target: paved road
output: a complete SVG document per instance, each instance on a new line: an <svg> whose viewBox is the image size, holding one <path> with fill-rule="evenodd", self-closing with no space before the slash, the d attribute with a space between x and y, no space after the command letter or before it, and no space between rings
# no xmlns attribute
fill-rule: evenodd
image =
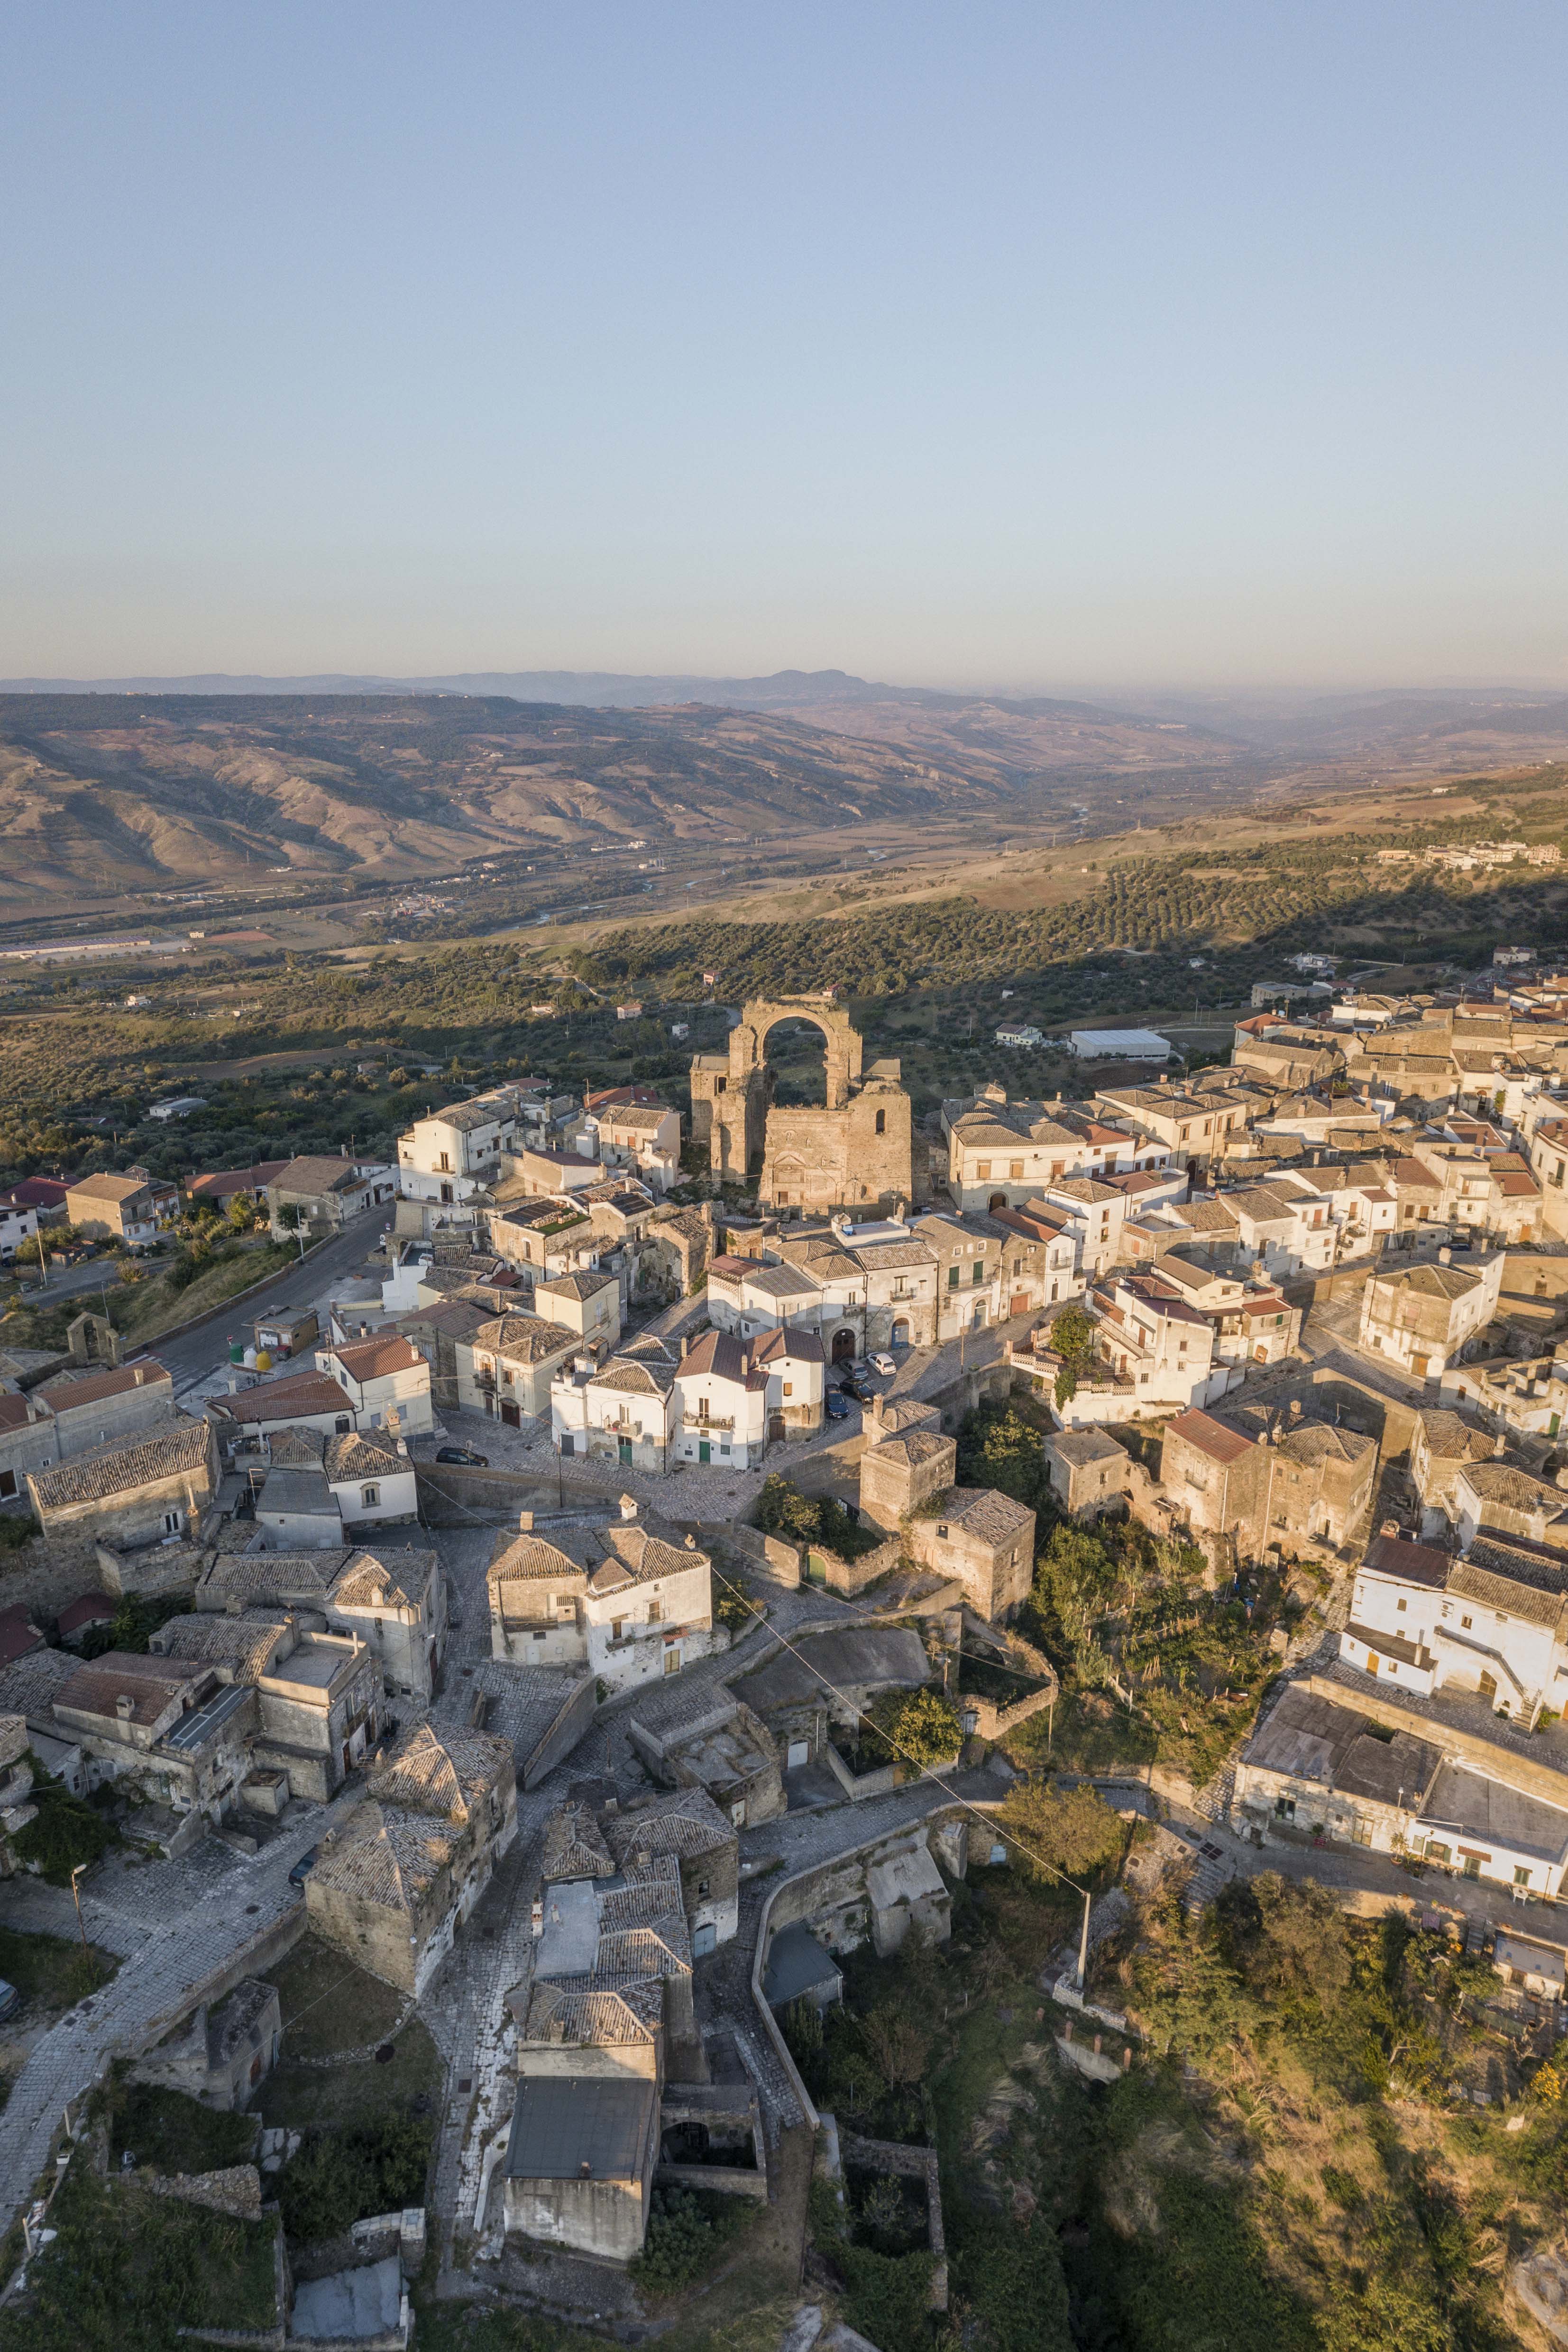
<svg viewBox="0 0 1568 2352"><path fill-rule="evenodd" d="M258 1305L300 1307L313 1304L334 1280L359 1270L391 1217L385 1205L354 1220L342 1234L299 1263L292 1271L282 1273L261 1299L219 1307L195 1330L178 1338L151 1341L136 1353L155 1355L172 1373L177 1393L211 1372L226 1356L229 1333L246 1330Z"/></svg>

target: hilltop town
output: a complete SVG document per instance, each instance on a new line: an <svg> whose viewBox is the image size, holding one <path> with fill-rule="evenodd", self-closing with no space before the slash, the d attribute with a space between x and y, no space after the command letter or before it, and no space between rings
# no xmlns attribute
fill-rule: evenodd
<svg viewBox="0 0 1568 2352"><path fill-rule="evenodd" d="M48 2221L57 2156L195 2197L256 2235L263 2287L213 2307L211 2326L405 2344L418 2283L626 2331L734 2242L752 2246L788 2343L1009 2342L984 2277L1004 2215L1067 2304L1043 2155L921 2090L912 2011L1000 2004L1019 2105L1128 2084L1163 2053L1209 2049L1177 1995L1186 1937L1297 1906L1328 1951L1377 1917L1470 1968L1466 2047L1430 2059L1422 2096L1511 2130L1552 2071L1568 1955L1558 1911L1568 1852L1568 975L1508 949L1463 984L1406 996L1342 986L1326 955L1256 986L1226 1061L1197 1067L1147 1029L1071 1032L1082 1092L1021 1099L998 1081L918 1119L897 1057L872 1058L841 992L745 1002L691 1064L687 1117L648 1082L580 1092L544 1075L477 1087L412 1122L391 1161L311 1154L168 1180L145 1170L16 1182L0 1203L7 1257L41 1256L53 1229L150 1257L198 1203L296 1251L257 1294L138 1350L85 1293L59 1346L0 1355L0 1870L5 1949L58 1937L58 1986L22 1991L8 2021L0 2169L22 2259ZM1510 2310L1552 2314L1568 2284L1524 2222L1508 2254ZM824 1040L825 1102L780 1101L769 1039L805 1025ZM996 1031L1010 1067L1045 1041L1025 1025Z"/></svg>

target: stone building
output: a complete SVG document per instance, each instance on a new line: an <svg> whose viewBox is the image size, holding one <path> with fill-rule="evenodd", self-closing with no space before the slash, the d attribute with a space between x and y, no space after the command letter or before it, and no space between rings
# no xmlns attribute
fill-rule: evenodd
<svg viewBox="0 0 1568 2352"><path fill-rule="evenodd" d="M1469 1465L1490 1461L1500 1454L1504 1441L1463 1418L1459 1413L1441 1407L1421 1409L1415 1415L1410 1439L1409 1475L1422 1506L1420 1531L1423 1538L1437 1538L1458 1520L1458 1509L1454 1486L1458 1473Z"/></svg>
<svg viewBox="0 0 1568 2352"><path fill-rule="evenodd" d="M132 2066L132 2081L172 2089L224 2112L247 2108L252 2095L277 2061L281 2039L280 2006L277 1987L256 1979L245 1979L216 2006L203 2001Z"/></svg>
<svg viewBox="0 0 1568 2352"><path fill-rule="evenodd" d="M1420 1265L1392 1273L1374 1272L1369 1276L1362 1295L1360 1338L1362 1346L1385 1356L1413 1378L1436 1380L1497 1312L1504 1263L1502 1252L1487 1259L1477 1256L1466 1270L1447 1263Z"/></svg>
<svg viewBox="0 0 1568 2352"><path fill-rule="evenodd" d="M518 1535L500 1534L488 1576L493 1658L523 1665L585 1668L615 1691L681 1670L682 1666L727 1645L728 1635L713 1626L710 1559L659 1519L640 1517L636 1501L623 1496L620 1518L596 1528L558 1528L547 1536L533 1532L531 1513L522 1513Z"/></svg>
<svg viewBox="0 0 1568 2352"><path fill-rule="evenodd" d="M700 1686L666 1684L650 1687L627 1714L629 1742L655 1780L667 1786L705 1790L736 1830L772 1820L785 1811L779 1749L767 1727L726 1684L711 1682Z"/></svg>
<svg viewBox="0 0 1568 2352"><path fill-rule="evenodd" d="M52 1416L56 1461L66 1462L99 1445L125 1443L138 1433L174 1420L173 1381L166 1369L153 1359L145 1359L132 1365L61 1374L43 1383L32 1392L35 1402Z"/></svg>
<svg viewBox="0 0 1568 2352"><path fill-rule="evenodd" d="M904 1400L895 1403L878 1396L866 1412L866 1449L859 1461L858 1503L862 1515L890 1533L897 1533L912 1514L952 1486L956 1474L956 1440L942 1433L937 1410Z"/></svg>
<svg viewBox="0 0 1568 2352"><path fill-rule="evenodd" d="M830 997L749 1001L724 1055L698 1055L691 1066L692 1136L715 1175L735 1182L759 1177L763 1202L798 1213L873 1204L887 1211L913 1197L912 1109L896 1061L879 1062L863 1071L861 1036ZM826 1048L826 1105L819 1109L774 1105L774 1077L765 1057L769 1032L784 1021L803 1022L822 1030Z"/></svg>
<svg viewBox="0 0 1568 2352"><path fill-rule="evenodd" d="M1160 1481L1181 1519L1196 1533L1230 1540L1240 1559L1258 1559L1272 1544L1342 1546L1354 1538L1371 1507L1376 1476L1377 1444L1371 1436L1303 1412L1296 1400L1286 1407L1235 1408L1223 1418L1192 1410L1166 1423L1162 1434Z"/></svg>
<svg viewBox="0 0 1568 2352"><path fill-rule="evenodd" d="M736 1934L738 1927L739 1853L737 1830L704 1788L695 1787L647 1800L606 1820L604 1835L618 1867L641 1865L657 1857L672 1857L679 1872L680 1897L689 1933L693 1958L700 1958Z"/></svg>
<svg viewBox="0 0 1568 2352"><path fill-rule="evenodd" d="M317 1370L336 1381L349 1397L357 1430L390 1428L409 1434L428 1433L433 1427L430 1368L424 1355L401 1333L393 1331L333 1341L317 1349Z"/></svg>
<svg viewBox="0 0 1568 2352"><path fill-rule="evenodd" d="M515 1776L510 1742L482 1733L438 1727L427 1721L407 1737L371 1775L369 1797L338 1831L328 1831L304 1889L310 1928L371 1972L416 1996L427 1985L517 1832Z"/></svg>
<svg viewBox="0 0 1568 2352"><path fill-rule="evenodd" d="M508 1312L489 1319L455 1342L456 1403L459 1409L497 1418L506 1426L519 1427L524 1415L531 1418L550 1411L551 1383L581 1349L582 1340L570 1329L533 1315Z"/></svg>
<svg viewBox="0 0 1568 2352"><path fill-rule="evenodd" d="M316 1236L338 1231L367 1209L395 1199L398 1188L396 1171L380 1163L361 1163L342 1156L307 1155L291 1160L265 1188L273 1236L281 1237L302 1229Z"/></svg>
<svg viewBox="0 0 1568 2352"><path fill-rule="evenodd" d="M456 1297L416 1307L396 1318L396 1328L424 1357L430 1367L432 1404L435 1408L463 1409L458 1382L458 1346L472 1341L489 1318L486 1308L474 1300Z"/></svg>
<svg viewBox="0 0 1568 2352"><path fill-rule="evenodd" d="M936 1678L920 1635L906 1628L851 1628L804 1636L734 1681L733 1689L764 1723L784 1758L786 1773L817 1759L836 1729L852 1734L877 1697L892 1688L913 1690Z"/></svg>
<svg viewBox="0 0 1568 2352"><path fill-rule="evenodd" d="M132 1547L183 1534L197 1526L213 1505L220 1477L214 1431L205 1420L180 1422L124 1444L100 1446L54 1468L27 1474L26 1482L35 1515L47 1538L57 1544L105 1542Z"/></svg>
<svg viewBox="0 0 1568 2352"><path fill-rule="evenodd" d="M447 1581L438 1554L432 1550L391 1549L355 1551L331 1588L324 1602L329 1626L356 1638L380 1664L386 1690L426 1703L432 1696L443 1657L448 1623Z"/></svg>
<svg viewBox="0 0 1568 2352"><path fill-rule="evenodd" d="M935 1572L956 1580L975 1612L991 1622L1009 1618L1028 1597L1033 1584L1035 1512L997 1490L953 1486L939 1503L933 1498L909 1519L905 1538L911 1557Z"/></svg>
<svg viewBox="0 0 1568 2352"><path fill-rule="evenodd" d="M79 1180L66 1189L65 1206L68 1222L84 1237L120 1239L134 1251L153 1246L179 1214L178 1186L152 1177L143 1168L121 1174L103 1173Z"/></svg>
<svg viewBox="0 0 1568 2352"><path fill-rule="evenodd" d="M1131 1487L1131 1458L1126 1449L1101 1429L1087 1429L1049 1432L1043 1440L1043 1455L1052 1493L1062 1509L1073 1517L1090 1520L1122 1504Z"/></svg>

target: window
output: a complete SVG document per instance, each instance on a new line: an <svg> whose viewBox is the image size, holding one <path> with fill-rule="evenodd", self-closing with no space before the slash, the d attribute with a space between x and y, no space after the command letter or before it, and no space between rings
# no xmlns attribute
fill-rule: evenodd
<svg viewBox="0 0 1568 2352"><path fill-rule="evenodd" d="M166 1533L176 1534L180 1531L183 1515L180 1511L174 1510L163 1514L163 1524Z"/></svg>
<svg viewBox="0 0 1568 2352"><path fill-rule="evenodd" d="M1396 1613L1405 1613L1407 1605L1406 1601L1402 1597L1396 1603Z"/></svg>
<svg viewBox="0 0 1568 2352"><path fill-rule="evenodd" d="M989 1180L992 1171L992 1164L989 1159L976 1161L975 1171L976 1177L982 1181Z"/></svg>
<svg viewBox="0 0 1568 2352"><path fill-rule="evenodd" d="M1473 1618L1469 1615L1462 1615L1460 1620L1461 1629L1466 1630L1471 1629L1473 1625Z"/></svg>
<svg viewBox="0 0 1568 2352"><path fill-rule="evenodd" d="M365 1508L373 1508L378 1507L380 1500L379 1484L372 1483L361 1486L361 1506Z"/></svg>
<svg viewBox="0 0 1568 2352"><path fill-rule="evenodd" d="M782 1393L784 1397L788 1398L793 1394L793 1383L785 1381L782 1385Z"/></svg>
<svg viewBox="0 0 1568 2352"><path fill-rule="evenodd" d="M679 1673L681 1669L681 1654L679 1646L672 1646L666 1649L663 1661L663 1670L666 1676Z"/></svg>
<svg viewBox="0 0 1568 2352"><path fill-rule="evenodd" d="M960 1278L960 1269L955 1262L948 1268L948 1288L954 1289L958 1288Z"/></svg>
<svg viewBox="0 0 1568 2352"><path fill-rule="evenodd" d="M722 1094L726 1091L727 1080L724 1076L721 1076L716 1079L715 1089L715 1094Z"/></svg>
<svg viewBox="0 0 1568 2352"><path fill-rule="evenodd" d="M335 1433L342 1434L348 1433L352 1427L352 1419L348 1416L341 1415L336 1418L335 1424Z"/></svg>
<svg viewBox="0 0 1568 2352"><path fill-rule="evenodd" d="M1009 1161L1009 1181L1021 1181L1024 1174L1024 1162L1020 1160Z"/></svg>
<svg viewBox="0 0 1568 2352"><path fill-rule="evenodd" d="M616 1618L611 1621L611 1637L613 1642L619 1642L623 1637L625 1622L624 1618Z"/></svg>
<svg viewBox="0 0 1568 2352"><path fill-rule="evenodd" d="M972 1267L972 1282L973 1286L980 1286L985 1278L985 1272L983 1261L977 1260Z"/></svg>
<svg viewBox="0 0 1568 2352"><path fill-rule="evenodd" d="M879 1108L875 1115L875 1131L879 1136L886 1133L886 1114L885 1109Z"/></svg>
<svg viewBox="0 0 1568 2352"><path fill-rule="evenodd" d="M1517 1865L1513 1872L1513 1885L1518 1887L1527 1887L1531 1885L1531 1869Z"/></svg>
<svg viewBox="0 0 1568 2352"><path fill-rule="evenodd" d="M662 1615L661 1604L658 1599L650 1600L647 1614L647 1622L651 1624L661 1622Z"/></svg>
<svg viewBox="0 0 1568 2352"><path fill-rule="evenodd" d="M710 1891L710 1880L704 1878L698 1881L697 1893L700 1899L709 1897Z"/></svg>

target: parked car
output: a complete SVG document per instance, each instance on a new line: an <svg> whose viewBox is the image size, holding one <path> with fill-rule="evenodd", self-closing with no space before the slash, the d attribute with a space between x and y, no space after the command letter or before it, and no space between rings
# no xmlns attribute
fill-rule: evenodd
<svg viewBox="0 0 1568 2352"><path fill-rule="evenodd" d="M448 1446L439 1450L435 1457L437 1463L479 1467L489 1467L489 1458L466 1447Z"/></svg>
<svg viewBox="0 0 1568 2352"><path fill-rule="evenodd" d="M879 1352L870 1356L868 1361L872 1370L882 1376L890 1376L896 1371L896 1363L892 1356L886 1352Z"/></svg>
<svg viewBox="0 0 1568 2352"><path fill-rule="evenodd" d="M851 1397L839 1390L828 1389L826 1393L825 1403L827 1416L836 1420L850 1418L852 1407Z"/></svg>
<svg viewBox="0 0 1568 2352"><path fill-rule="evenodd" d="M21 1996L17 1989L7 1980L0 1978L0 2020L9 2017L20 2004Z"/></svg>
<svg viewBox="0 0 1568 2352"><path fill-rule="evenodd" d="M319 1857L319 1846L311 1846L296 1863L289 1874L289 1884L301 1888Z"/></svg>
<svg viewBox="0 0 1568 2352"><path fill-rule="evenodd" d="M841 1393L863 1403L869 1402L874 1393L869 1382L863 1375L850 1373L840 1381Z"/></svg>

